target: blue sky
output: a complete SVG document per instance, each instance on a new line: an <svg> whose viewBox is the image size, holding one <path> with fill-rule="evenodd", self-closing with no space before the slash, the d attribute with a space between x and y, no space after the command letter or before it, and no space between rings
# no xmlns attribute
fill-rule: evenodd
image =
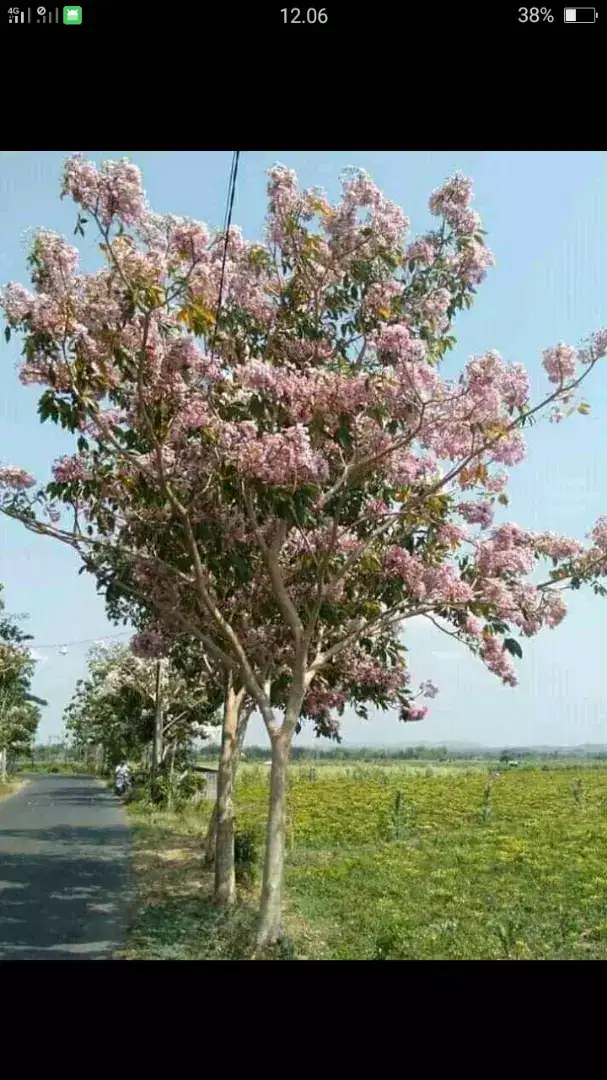
<svg viewBox="0 0 607 1080"><path fill-rule="evenodd" d="M449 368L458 367L468 356L492 348L528 367L538 392L546 386L540 366L541 350L562 340L572 344L607 321L607 271L606 218L607 152L306 152L242 152L233 219L250 239L259 238L265 214L265 171L278 160L295 169L303 185L323 185L330 197L338 196L340 170L349 165L362 166L411 219L413 235L428 227L428 195L455 168L473 177L476 199L498 263L479 292L475 307L457 322L458 347ZM433 678L441 691L424 723L402 726L392 714L376 714L368 724L348 716L344 722L345 741L388 744L443 740L477 742L492 745L607 743L607 686L604 680L607 602L581 593L571 595L570 614L560 627L524 644L518 689L505 688L455 642L427 624L410 626L407 636L414 679ZM28 627L40 656L34 689L49 701L39 733L44 740L61 732L63 710L84 671L87 645L68 645L76 640L104 638L121 630L108 623L91 579L77 574L77 561L69 550L3 519L0 523L0 578L5 584L8 610L29 613ZM586 385L593 412L587 417L573 417L559 426L542 423L528 433L528 460L512 472L508 518L523 525L582 536L607 506L607 370L600 366ZM25 230L42 226L72 236L76 208L59 198L59 181L65 152L0 152L0 282L27 281ZM149 199L156 210L191 216L217 226L223 222L230 152L131 152L126 150L89 153L95 161L127 156L141 167ZM15 371L19 345L14 342L2 348L0 408L2 462L21 465L42 479L48 476L48 463L72 447L68 437L50 425L40 425L36 413L37 389L20 387ZM254 721L250 741L266 741L262 723ZM83 266L91 269L97 264L90 242ZM51 646L68 643L66 656Z"/></svg>

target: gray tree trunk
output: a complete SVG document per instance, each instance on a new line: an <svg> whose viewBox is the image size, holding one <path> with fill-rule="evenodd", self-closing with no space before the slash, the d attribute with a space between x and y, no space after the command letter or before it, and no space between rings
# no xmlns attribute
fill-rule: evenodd
<svg viewBox="0 0 607 1080"><path fill-rule="evenodd" d="M215 819L215 875L214 902L219 906L230 906L236 901L236 892L234 850L234 814L233 795L236 767L239 751L239 716L244 697L244 688L235 693L231 674L227 680L227 689L224 705L221 752L217 782L217 793Z"/></svg>
<svg viewBox="0 0 607 1080"><path fill-rule="evenodd" d="M7 752L6 748L0 749L0 780L6 781L7 777Z"/></svg>
<svg viewBox="0 0 607 1080"><path fill-rule="evenodd" d="M238 765L242 751L251 709L241 711L237 723L237 734L236 745L232 760L232 788L234 788ZM204 844L205 862L208 866L214 865L217 843L217 817L218 813L217 806L217 798L210 818Z"/></svg>
<svg viewBox="0 0 607 1080"><path fill-rule="evenodd" d="M152 747L151 774L151 790L153 795L156 792L159 769L163 759L163 733L164 729L163 716L163 705L161 685L161 681L162 661L158 659L156 667L155 708L154 709L154 731Z"/></svg>
<svg viewBox="0 0 607 1080"><path fill-rule="evenodd" d="M273 944L280 939L282 932L282 903L284 870L287 775L291 738L291 732L278 732L272 739L272 762L270 782L270 797L266 847L260 908L260 918L257 943L260 948Z"/></svg>

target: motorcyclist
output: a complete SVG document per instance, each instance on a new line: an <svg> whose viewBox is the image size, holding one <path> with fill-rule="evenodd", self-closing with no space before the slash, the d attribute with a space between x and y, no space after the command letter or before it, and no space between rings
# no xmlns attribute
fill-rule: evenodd
<svg viewBox="0 0 607 1080"><path fill-rule="evenodd" d="M124 791L129 785L131 781L131 772L130 767L126 761L117 765L115 771L115 787L118 792Z"/></svg>

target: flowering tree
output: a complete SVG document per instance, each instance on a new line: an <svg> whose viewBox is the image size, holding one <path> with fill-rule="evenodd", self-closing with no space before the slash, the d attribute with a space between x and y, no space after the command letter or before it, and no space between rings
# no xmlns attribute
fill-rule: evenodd
<svg viewBox="0 0 607 1080"><path fill-rule="evenodd" d="M16 619L6 614L2 595L3 587L0 583L0 779L6 779L8 755L29 748L35 736L40 718L40 706L47 703L31 693L31 682L35 669L35 663L26 644L32 637L22 631Z"/></svg>
<svg viewBox="0 0 607 1080"><path fill-rule="evenodd" d="M418 719L426 713L411 694L408 669L393 647L407 619L422 615L466 644L506 685L517 681L511 657L522 654L515 632L526 637L558 624L566 613L562 589L588 580L599 593L607 556L607 519L599 520L586 543L505 523L491 528L496 503L507 505L507 469L524 459L524 428L543 411L558 423L567 413L589 411L576 392L607 349L607 331L596 331L579 350L560 343L543 354L550 387L543 399L532 404L526 370L491 351L469 360L456 381L440 376L440 361L456 342L450 330L457 312L469 306L493 261L471 201L471 182L457 174L429 199L438 227L410 244L406 217L361 171L345 175L341 200L333 207L319 190L300 191L294 173L280 166L270 171L266 244L246 243L237 230L212 236L204 225L149 211L137 168L125 161L97 167L76 156L66 164L63 189L80 208L76 231L94 221L106 266L94 275L77 273L78 252L55 234L38 233L30 260L34 293L10 283L1 297L8 327L25 335L21 381L45 386L38 411L78 435L77 453L55 463L53 482L34 492L35 480L13 465L1 470L5 513L76 548L98 580L119 574L124 588L154 606L160 636L182 633L196 638L261 713L273 747L268 832L261 902L260 945L280 935L287 761L293 736L306 714L334 725L333 711L375 693L397 695L401 719Z"/></svg>

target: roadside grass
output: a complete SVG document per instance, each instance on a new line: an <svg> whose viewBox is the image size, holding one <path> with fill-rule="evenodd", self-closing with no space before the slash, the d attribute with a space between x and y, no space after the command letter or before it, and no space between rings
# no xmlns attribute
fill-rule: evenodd
<svg viewBox="0 0 607 1080"><path fill-rule="evenodd" d="M47 763L25 764L19 767L19 772L25 774L75 774L92 775L95 770L79 763L65 763Z"/></svg>
<svg viewBox="0 0 607 1080"><path fill-rule="evenodd" d="M305 766L291 772L287 829L286 908L285 927L288 944L275 956L315 959L607 959L607 769L530 769L502 772L498 779L477 768L460 770L354 767L337 772ZM125 958L251 958L258 892L256 884L241 886L239 905L227 914L212 907L212 875L202 866L202 847L210 808L171 814L132 806L139 907L124 954ZM267 771L254 765L239 773L236 796L237 826L261 855L268 793Z"/></svg>
<svg viewBox="0 0 607 1080"><path fill-rule="evenodd" d="M134 842L134 869L137 895L135 916L127 936L126 946L118 954L119 959L189 960L212 959L253 959L258 900L257 882L239 882L239 902L228 911L214 907L212 902L213 872L204 866L203 848L210 808L173 812L155 809L133 801L129 806ZM289 948L282 945L263 957L270 959L292 958Z"/></svg>
<svg viewBox="0 0 607 1080"><path fill-rule="evenodd" d="M17 793L25 783L25 780L11 778L6 781L0 781L0 801Z"/></svg>

